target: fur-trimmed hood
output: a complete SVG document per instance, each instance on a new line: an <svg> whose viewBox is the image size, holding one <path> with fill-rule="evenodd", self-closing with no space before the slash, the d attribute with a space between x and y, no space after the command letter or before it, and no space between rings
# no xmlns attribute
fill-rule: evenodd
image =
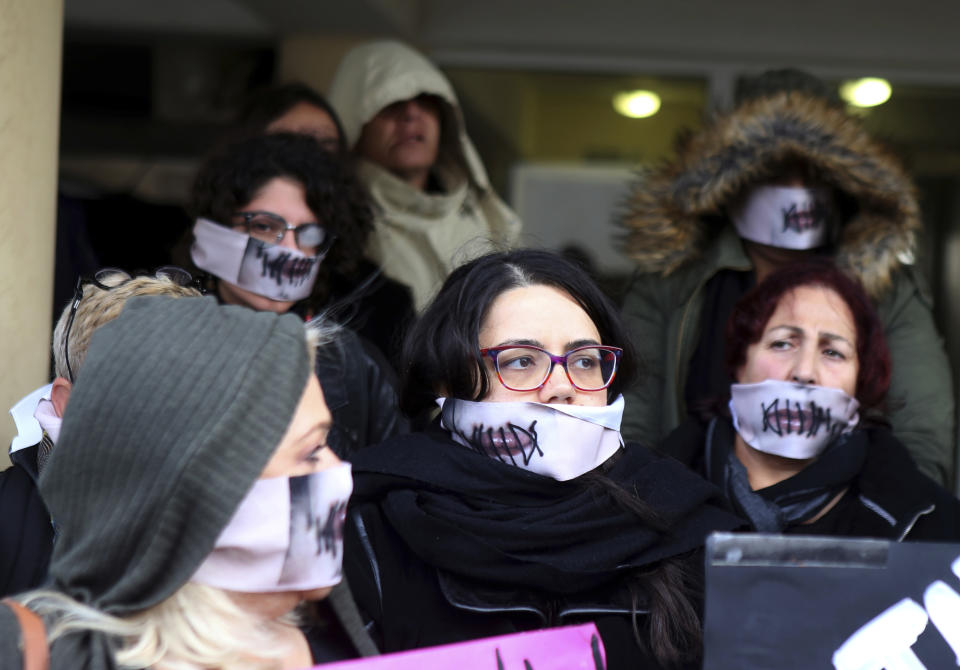
<svg viewBox="0 0 960 670"><path fill-rule="evenodd" d="M697 258L727 222L724 207L746 187L769 177L772 167L794 158L811 165L823 180L840 190L853 206L840 231L835 252L836 261L857 276L871 295L877 296L889 285L891 274L903 263L912 263L916 232L922 227L914 185L898 161L867 134L859 122L825 100L797 93L784 92L750 101L718 119L686 141L673 162L643 173L629 200L621 223L627 230L624 247L642 270L666 275Z"/></svg>

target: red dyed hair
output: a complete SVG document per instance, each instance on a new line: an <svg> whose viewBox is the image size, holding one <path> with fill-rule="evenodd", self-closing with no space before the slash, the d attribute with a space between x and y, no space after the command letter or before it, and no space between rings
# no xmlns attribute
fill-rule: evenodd
<svg viewBox="0 0 960 670"><path fill-rule="evenodd" d="M856 346L858 365L856 397L864 408L876 408L882 406L890 385L891 362L882 324L871 301L859 283L842 272L827 258L815 257L778 269L750 291L736 304L726 327L726 366L731 377L735 379L737 371L745 364L748 347L760 340L768 322L783 296L801 286L820 286L831 290L840 296L852 314L856 331Z"/></svg>

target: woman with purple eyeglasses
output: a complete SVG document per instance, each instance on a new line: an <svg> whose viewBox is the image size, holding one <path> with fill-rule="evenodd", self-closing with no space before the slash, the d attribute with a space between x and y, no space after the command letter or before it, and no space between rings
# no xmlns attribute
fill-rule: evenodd
<svg viewBox="0 0 960 670"><path fill-rule="evenodd" d="M400 436L355 457L355 499L348 521L346 573L359 606L385 652L588 621L597 623L611 667L697 667L700 650L700 549L709 531L735 528L739 522L716 505L716 490L671 459L660 458L641 446L622 442L619 429L624 407L621 392L634 379L634 355L616 310L583 271L552 253L522 250L484 256L454 270L407 338L404 351L402 406L412 416L440 409L426 431Z"/></svg>

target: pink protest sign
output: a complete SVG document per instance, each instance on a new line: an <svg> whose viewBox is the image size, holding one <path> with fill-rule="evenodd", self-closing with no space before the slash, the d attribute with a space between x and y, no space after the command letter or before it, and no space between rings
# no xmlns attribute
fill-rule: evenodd
<svg viewBox="0 0 960 670"><path fill-rule="evenodd" d="M463 670L605 670L606 666L604 649L595 625L589 623L582 625L548 629L483 639L319 666L326 670L421 670L425 668L453 668Z"/></svg>

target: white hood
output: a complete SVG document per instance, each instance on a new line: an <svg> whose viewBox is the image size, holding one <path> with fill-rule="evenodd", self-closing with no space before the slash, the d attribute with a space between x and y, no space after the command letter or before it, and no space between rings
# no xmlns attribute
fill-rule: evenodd
<svg viewBox="0 0 960 670"><path fill-rule="evenodd" d="M421 94L435 95L446 102L442 123L448 136L457 140L460 156L441 156L438 162L454 160L466 171L475 186L484 190L489 188L487 175L477 152L466 133L459 102L449 81L434 65L418 52L400 42L387 40L366 43L349 51L340 63L328 93L328 100L339 116L345 132L348 145L352 148L359 138L363 127L381 110L396 102L412 99Z"/></svg>

